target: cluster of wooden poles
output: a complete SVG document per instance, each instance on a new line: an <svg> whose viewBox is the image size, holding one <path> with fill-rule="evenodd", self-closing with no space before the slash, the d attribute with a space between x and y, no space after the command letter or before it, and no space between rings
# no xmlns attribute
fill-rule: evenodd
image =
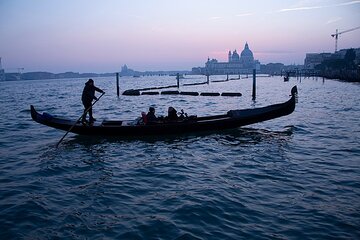
<svg viewBox="0 0 360 240"><path fill-rule="evenodd" d="M170 91L150 91L152 90L156 90L168 88L179 88L180 85L179 80L180 78L178 73L177 76L177 85L174 85L162 87L154 87L139 89L132 89L126 90L121 94L129 96L152 95L177 95L200 96L219 96L238 97L243 95L239 92L225 92L221 93L215 92L200 92L202 93L197 92L181 91L176 90ZM253 73L253 78L252 97L254 101L256 97L256 71L254 68ZM116 80L117 96L119 97L120 93L119 82L119 73L116 73ZM201 83L184 84L184 86L198 85L205 84L209 84L209 76L211 75L206 75L207 77L207 82Z"/></svg>

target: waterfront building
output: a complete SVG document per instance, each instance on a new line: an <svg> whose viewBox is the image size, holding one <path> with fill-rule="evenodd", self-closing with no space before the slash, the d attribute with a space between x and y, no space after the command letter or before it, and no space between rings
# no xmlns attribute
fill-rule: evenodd
<svg viewBox="0 0 360 240"><path fill-rule="evenodd" d="M305 69L314 69L315 67L316 66L320 64L325 60L329 59L332 57L332 53L307 53L304 61L304 65Z"/></svg>
<svg viewBox="0 0 360 240"><path fill-rule="evenodd" d="M228 54L228 62L220 62L216 59L212 59L208 58L207 62L205 64L205 68L193 68L193 71L199 72L199 69L202 74L208 74L212 75L221 74L244 74L251 73L255 67L259 68L260 64L259 61L255 60L252 52L249 47L248 43L246 43L243 50L239 55L236 49L233 52L229 51Z"/></svg>
<svg viewBox="0 0 360 240"><path fill-rule="evenodd" d="M121 70L120 75L123 76L133 76L135 73L136 72L132 69L128 68L126 64L125 65L121 67Z"/></svg>
<svg viewBox="0 0 360 240"><path fill-rule="evenodd" d="M313 69L318 65L322 63L323 61L328 60L340 59L344 59L346 52L350 49L344 49L340 50L335 53L307 53L304 61L304 65L305 69ZM356 56L355 60L355 64L360 64L360 48L355 48L354 51Z"/></svg>

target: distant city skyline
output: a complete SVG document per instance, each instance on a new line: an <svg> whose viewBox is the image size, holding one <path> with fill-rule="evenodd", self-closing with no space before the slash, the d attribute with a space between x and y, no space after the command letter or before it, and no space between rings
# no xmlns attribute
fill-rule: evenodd
<svg viewBox="0 0 360 240"><path fill-rule="evenodd" d="M331 34L360 26L360 0L291 0L287 1L275 0L270 1L262 0L247 1L235 0L218 1L214 0L181 1L167 0L132 1L118 0L78 0L74 1L64 0L1 0L0 5L0 55L4 70L24 68L24 71L46 71L58 73L67 71L82 72L118 72L124 64L139 71L155 70L189 70L193 67L204 65L208 58L214 58L220 61L227 61L229 51L241 51L246 42L250 45L255 58L263 64L274 62L288 64L304 64L306 53L334 52L335 40ZM360 48L360 29L339 35L338 49L353 48Z"/></svg>

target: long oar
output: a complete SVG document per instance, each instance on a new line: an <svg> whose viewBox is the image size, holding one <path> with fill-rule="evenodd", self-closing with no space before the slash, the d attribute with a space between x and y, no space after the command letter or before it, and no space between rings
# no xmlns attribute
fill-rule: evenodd
<svg viewBox="0 0 360 240"><path fill-rule="evenodd" d="M59 141L56 145L56 149L62 141L73 128L80 120L90 109L91 107L95 105L95 103L99 101L101 97L106 93L104 91L101 96L100 94L100 97L95 100L90 107L88 107L85 111L78 119L69 129L65 134Z"/></svg>

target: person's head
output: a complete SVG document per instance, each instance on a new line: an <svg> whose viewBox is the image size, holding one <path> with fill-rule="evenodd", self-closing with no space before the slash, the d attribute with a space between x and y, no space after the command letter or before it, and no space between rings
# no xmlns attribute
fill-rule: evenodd
<svg viewBox="0 0 360 240"><path fill-rule="evenodd" d="M149 107L149 112L154 113L155 113L155 108L153 107Z"/></svg>
<svg viewBox="0 0 360 240"><path fill-rule="evenodd" d="M94 85L94 83L93 79L89 79L87 82L87 84L92 85Z"/></svg>
<svg viewBox="0 0 360 240"><path fill-rule="evenodd" d="M168 113L175 111L174 110L174 108L173 107L169 107L168 109Z"/></svg>

